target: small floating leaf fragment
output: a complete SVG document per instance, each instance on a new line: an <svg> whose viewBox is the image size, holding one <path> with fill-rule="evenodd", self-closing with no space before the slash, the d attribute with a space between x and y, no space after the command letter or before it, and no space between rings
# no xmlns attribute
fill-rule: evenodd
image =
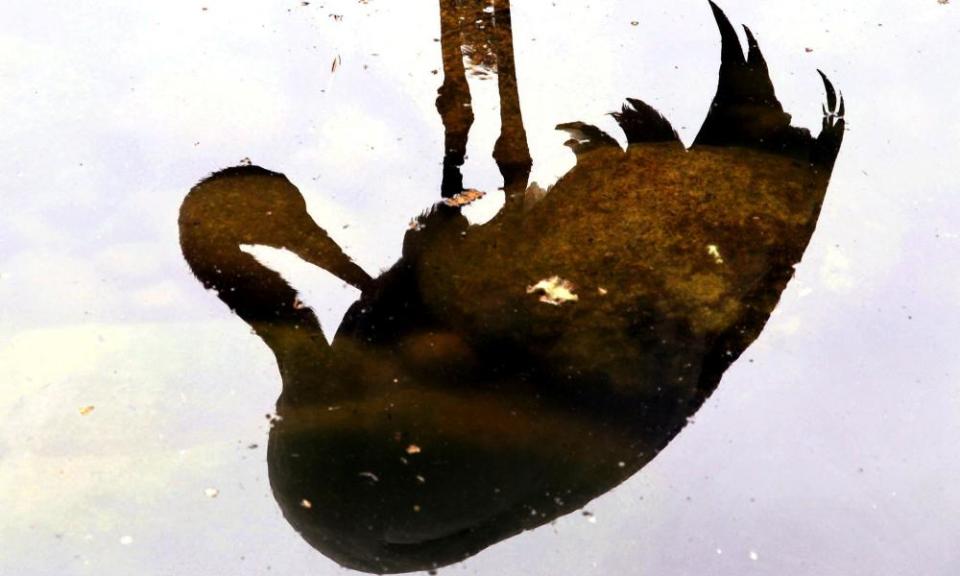
<svg viewBox="0 0 960 576"><path fill-rule="evenodd" d="M95 406L91 405L87 405L80 408L79 411L80 415L83 416L89 415L91 413L95 410Z"/></svg>
<svg viewBox="0 0 960 576"><path fill-rule="evenodd" d="M532 294L540 292L542 293L539 299L540 302L558 306L566 302L574 302L580 299L573 291L575 287L572 283L557 276L546 279L541 280L535 285L527 287L527 293Z"/></svg>
<svg viewBox="0 0 960 576"><path fill-rule="evenodd" d="M451 207L460 207L468 205L484 197L486 193L482 191L474 189L468 189L450 198L443 199L444 204Z"/></svg>

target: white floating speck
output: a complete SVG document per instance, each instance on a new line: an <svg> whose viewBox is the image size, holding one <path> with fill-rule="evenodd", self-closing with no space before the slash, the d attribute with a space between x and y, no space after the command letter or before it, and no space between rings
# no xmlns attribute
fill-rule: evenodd
<svg viewBox="0 0 960 576"><path fill-rule="evenodd" d="M378 476L372 472L366 471L367 472L363 472L359 473L359 476L362 477L367 478L374 482L378 482L379 480Z"/></svg>
<svg viewBox="0 0 960 576"><path fill-rule="evenodd" d="M545 303L558 306L566 302L575 302L579 300L578 295L573 292L575 286L570 282L557 276L555 276L541 280L536 285L528 286L526 290L528 294L541 293L539 301Z"/></svg>
<svg viewBox="0 0 960 576"><path fill-rule="evenodd" d="M215 498L219 495L220 491L218 489L214 488L208 488L203 492L210 498Z"/></svg>
<svg viewBox="0 0 960 576"><path fill-rule="evenodd" d="M122 536L119 540L120 544L127 546L132 544L133 540L132 536L126 535Z"/></svg>
<svg viewBox="0 0 960 576"><path fill-rule="evenodd" d="M714 258L716 264L723 264L724 262L719 250L718 246L714 244L707 245L707 254Z"/></svg>
<svg viewBox="0 0 960 576"><path fill-rule="evenodd" d="M752 561L756 561L760 558L757 552L751 550L749 553L749 557Z"/></svg>

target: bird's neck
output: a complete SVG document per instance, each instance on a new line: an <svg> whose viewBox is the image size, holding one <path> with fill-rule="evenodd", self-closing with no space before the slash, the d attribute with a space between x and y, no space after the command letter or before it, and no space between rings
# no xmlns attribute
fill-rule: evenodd
<svg viewBox="0 0 960 576"><path fill-rule="evenodd" d="M302 305L295 290L276 272L262 265L251 255L241 250L238 242L207 242L199 235L193 238L181 238L183 253L192 271L207 289L213 290L224 303L249 325L274 353L282 370L297 358L307 356L325 356L327 344L318 321L312 310Z"/></svg>

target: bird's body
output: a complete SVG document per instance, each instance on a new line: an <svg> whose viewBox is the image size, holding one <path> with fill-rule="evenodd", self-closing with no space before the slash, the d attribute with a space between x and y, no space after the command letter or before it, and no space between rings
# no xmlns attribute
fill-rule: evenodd
<svg viewBox="0 0 960 576"><path fill-rule="evenodd" d="M283 383L268 454L271 484L286 517L309 543L343 565L370 572L399 572L426 569L460 560L497 541L577 509L638 471L676 435L718 384L724 371L759 335L813 234L843 131L842 100L838 110L832 87L825 79L830 107L818 138L792 126L775 97L753 35L746 60L726 17L715 8L724 44L718 95L696 144L687 151L666 119L636 99L615 115L630 142L626 151L595 127L577 122L558 126L569 133L578 164L528 210L509 206L483 226L470 226L457 209L441 203L426 212L406 235L401 259L380 277L370 280L308 216L301 195L284 176L255 167L237 167L214 175L193 188L181 208L180 229L184 255L197 277L254 328L275 353ZM288 248L362 290L329 346L317 321L284 280L238 248L243 243ZM504 171L505 183L523 181L524 155L517 153ZM460 164L456 158L445 166L444 194L457 179L445 177Z"/></svg>

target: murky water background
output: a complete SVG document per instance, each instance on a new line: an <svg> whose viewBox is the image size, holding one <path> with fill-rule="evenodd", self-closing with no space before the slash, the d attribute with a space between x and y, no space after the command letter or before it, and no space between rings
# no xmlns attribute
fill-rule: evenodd
<svg viewBox="0 0 960 576"><path fill-rule="evenodd" d="M195 281L180 255L176 220L182 197L202 176L245 158L287 174L305 195L312 215L371 274L395 261L410 218L438 199L443 130L433 104L442 77L435 3L395 5L374 1L324 3L186 2L154 6L11 3L0 29L0 389L0 574L333 574L345 572L304 543L282 518L266 480L265 443L280 382L271 354L246 326ZM897 6L729 2L722 5L732 20L749 24L762 44L778 95L799 126L819 127L822 87L814 69L825 70L846 96L849 128L814 238L767 327L688 426L650 465L579 513L493 546L466 562L443 571L475 574L954 574L960 565L955 548L960 479L956 335L960 320L960 208L953 159L960 157L960 78L956 69L957 6L933 0ZM715 90L720 41L706 3L609 2L587 6L515 3L513 19L522 105L534 163L532 179L547 186L574 163L554 125L577 118L610 129L623 96L642 97L670 118L686 144L694 138ZM260 248L257 255L291 279L331 333L357 292L285 254ZM472 79L476 114L465 171L467 185L492 192L501 182L490 154L498 129L494 82ZM478 222L497 210L493 194L471 214Z"/></svg>

